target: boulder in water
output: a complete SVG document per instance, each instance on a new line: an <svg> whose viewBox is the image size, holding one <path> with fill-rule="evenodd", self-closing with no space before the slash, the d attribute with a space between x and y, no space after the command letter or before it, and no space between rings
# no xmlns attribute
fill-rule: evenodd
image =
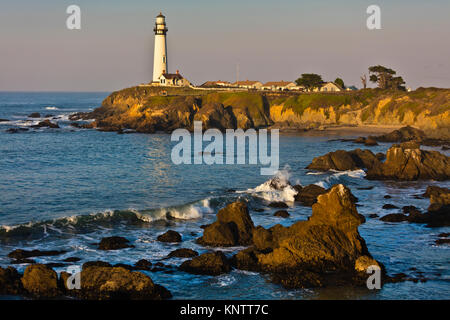
<svg viewBox="0 0 450 320"><path fill-rule="evenodd" d="M450 158L436 151L431 151L421 150L418 144L411 142L407 142L399 145L393 145L387 152L387 157L385 163L380 163L368 169L366 178L373 180L420 180L425 179L442 180L446 180L450 178Z"/></svg>
<svg viewBox="0 0 450 320"><path fill-rule="evenodd" d="M309 169L323 171L333 170L342 171L361 169L366 168L370 168L374 166L379 164L379 161L375 155L369 150L356 149L351 151L339 150L325 154L325 155L314 158L312 162L305 168Z"/></svg>
<svg viewBox="0 0 450 320"><path fill-rule="evenodd" d="M228 273L231 269L231 265L225 255L220 251L205 253L199 256L187 261L183 262L180 267L180 270L190 273L196 274L207 275L219 275L224 273Z"/></svg>
<svg viewBox="0 0 450 320"><path fill-rule="evenodd" d="M158 241L163 242L180 242L182 241L182 237L178 232L171 230L169 230L163 234L159 235L157 238Z"/></svg>
<svg viewBox="0 0 450 320"><path fill-rule="evenodd" d="M199 244L211 246L223 246L246 245L251 244L252 234L254 227L253 222L250 217L246 203L238 201L230 204L218 212L216 221L210 225L206 226L202 237L197 240Z"/></svg>
<svg viewBox="0 0 450 320"><path fill-rule="evenodd" d="M317 197L322 194L326 193L326 189L317 185L313 184L311 184L307 186L302 188L295 196L295 201L301 202L303 205L307 206L311 206L315 203L317 202Z"/></svg>
<svg viewBox="0 0 450 320"><path fill-rule="evenodd" d="M115 236L111 236L113 237L108 237L102 238L99 244L98 249L101 250L115 250L127 248L133 248L134 246L129 244L129 240L123 237Z"/></svg>
<svg viewBox="0 0 450 320"><path fill-rule="evenodd" d="M58 277L56 272L49 267L42 264L34 264L27 267L21 280L23 286L27 293L37 298L50 298L60 296L61 294L58 284Z"/></svg>

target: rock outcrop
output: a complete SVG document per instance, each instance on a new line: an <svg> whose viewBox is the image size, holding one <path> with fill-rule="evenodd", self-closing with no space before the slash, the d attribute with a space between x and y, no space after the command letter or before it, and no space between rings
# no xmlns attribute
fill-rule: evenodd
<svg viewBox="0 0 450 320"><path fill-rule="evenodd" d="M412 142L406 142L399 145L393 145L387 152L386 161L373 166L367 170L366 178L373 180L417 180L422 179L445 180L450 179L450 158L436 151L421 150L419 144Z"/></svg>
<svg viewBox="0 0 450 320"><path fill-rule="evenodd" d="M313 212L308 221L300 221L289 227L277 225L269 229L258 227L253 230L253 246L238 253L232 259L233 263L237 268L272 273L272 280L288 288L325 286L332 283L341 282L355 282L362 273L367 264L362 263L361 257L365 257L365 261L375 262L368 251L364 239L359 235L358 227L364 220L357 211L349 189L342 185L335 185L326 193L319 196L317 203L313 205Z"/></svg>
<svg viewBox="0 0 450 320"><path fill-rule="evenodd" d="M217 213L217 221L205 227L203 236L197 240L198 244L209 246L225 246L248 245L251 243L253 228L254 230L254 224L250 217L246 203L242 202L235 202L228 205Z"/></svg>
<svg viewBox="0 0 450 320"><path fill-rule="evenodd" d="M4 268L0 267L0 295L18 295L24 292L21 280L21 276L16 269L12 267Z"/></svg>
<svg viewBox="0 0 450 320"><path fill-rule="evenodd" d="M93 266L82 269L81 273L81 290L69 290L69 292L79 298L93 300L120 299L160 300L170 298L171 294L167 289L154 283L148 276L140 272L133 272L121 267L102 267Z"/></svg>
<svg viewBox="0 0 450 320"><path fill-rule="evenodd" d="M450 98L450 90L428 88L410 92L391 92L368 89L331 95L319 92L306 95L291 94L287 92L275 96L271 93L259 92L200 90L188 87L182 88L166 87L138 86L114 92L104 100L101 107L88 114L75 115L70 119L95 119L91 127L107 131L119 131L128 129L148 133L159 131L169 132L177 128L192 129L193 120L201 120L204 128L233 129L240 128L245 129L267 127L300 130L319 128L324 125L389 125L398 126L413 125L440 139L450 137L450 111L441 106ZM368 140L368 146L375 143Z"/></svg>
<svg viewBox="0 0 450 320"><path fill-rule="evenodd" d="M101 250L115 250L127 248L133 248L134 246L129 244L129 240L125 238L117 236L111 236L113 237L108 237L102 238L99 244L98 249Z"/></svg>
<svg viewBox="0 0 450 320"><path fill-rule="evenodd" d="M159 235L157 238L158 241L163 242L180 242L182 241L182 237L178 232L171 230L169 230L163 234Z"/></svg>
<svg viewBox="0 0 450 320"><path fill-rule="evenodd" d="M299 202L306 206L311 206L315 203L317 202L317 197L322 194L326 193L326 189L317 185L313 184L304 187L298 186L296 186L296 190L298 191L294 198L295 198L295 201Z"/></svg>
<svg viewBox="0 0 450 320"><path fill-rule="evenodd" d="M31 295L36 298L50 298L60 296L61 292L58 283L58 276L56 272L49 267L42 264L34 264L27 267L21 280L24 289Z"/></svg>
<svg viewBox="0 0 450 320"><path fill-rule="evenodd" d="M373 137L376 141L385 142L398 142L419 141L424 141L427 137L424 131L410 126L407 126L383 135Z"/></svg>
<svg viewBox="0 0 450 320"><path fill-rule="evenodd" d="M183 262L179 268L181 270L189 273L205 275L219 275L224 273L228 273L231 269L231 265L225 255L221 251L217 251L203 254L190 260Z"/></svg>
<svg viewBox="0 0 450 320"><path fill-rule="evenodd" d="M353 170L367 168L371 168L375 166L381 164L377 157L369 150L356 149L351 151L339 150L325 154L325 155L314 158L312 162L307 167L307 169L317 170L322 171L335 170L340 171Z"/></svg>

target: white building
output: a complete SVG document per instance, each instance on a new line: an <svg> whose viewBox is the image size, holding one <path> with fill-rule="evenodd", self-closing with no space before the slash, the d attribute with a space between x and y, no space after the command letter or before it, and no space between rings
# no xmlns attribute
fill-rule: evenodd
<svg viewBox="0 0 450 320"><path fill-rule="evenodd" d="M183 77L181 75L178 70L177 70L175 74L164 73L158 78L159 85L164 86L189 86L191 85L189 81Z"/></svg>
<svg viewBox="0 0 450 320"><path fill-rule="evenodd" d="M153 82L159 82L159 79L162 74L168 72L167 51L166 34L168 30L166 26L165 20L165 16L161 13L156 17L156 21L154 29L155 34L154 53L153 79Z"/></svg>
<svg viewBox="0 0 450 320"><path fill-rule="evenodd" d="M327 82L323 84L322 84L320 88L314 88L313 92L319 92L317 91L324 92L339 92L344 90L344 89L340 87L340 86L333 82Z"/></svg>
<svg viewBox="0 0 450 320"><path fill-rule="evenodd" d="M262 87L263 90L281 91L294 90L298 90L296 85L294 82L282 81L273 81L269 82L266 82Z"/></svg>
<svg viewBox="0 0 450 320"><path fill-rule="evenodd" d="M252 81L246 80L244 81L238 81L233 84L233 86L241 88L252 89L261 89L262 87L262 83L259 81Z"/></svg>

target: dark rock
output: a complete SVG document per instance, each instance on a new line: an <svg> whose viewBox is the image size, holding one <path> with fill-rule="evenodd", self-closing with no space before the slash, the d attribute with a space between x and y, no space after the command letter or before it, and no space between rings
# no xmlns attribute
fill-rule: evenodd
<svg viewBox="0 0 450 320"><path fill-rule="evenodd" d="M389 195L385 195L384 198L386 199L390 199L393 197Z"/></svg>
<svg viewBox="0 0 450 320"><path fill-rule="evenodd" d="M450 244L450 239L437 239L435 242L437 245L446 244Z"/></svg>
<svg viewBox="0 0 450 320"><path fill-rule="evenodd" d="M275 211L274 216L285 218L287 218L291 215L285 210L280 210L276 212Z"/></svg>
<svg viewBox="0 0 450 320"><path fill-rule="evenodd" d="M380 215L373 213L375 214L371 214L370 213L369 218L378 218L379 216Z"/></svg>
<svg viewBox="0 0 450 320"><path fill-rule="evenodd" d="M407 214L405 213L415 212L419 211L420 212L415 206L409 205L411 206L403 206L402 209L403 213Z"/></svg>
<svg viewBox="0 0 450 320"><path fill-rule="evenodd" d="M49 114L47 114L43 117L46 118L50 118L54 116L55 115Z"/></svg>
<svg viewBox="0 0 450 320"><path fill-rule="evenodd" d="M177 249L169 253L168 258L176 257L179 258L187 258L194 257L199 255L198 252L191 249L185 248L180 248L182 249Z"/></svg>
<svg viewBox="0 0 450 320"><path fill-rule="evenodd" d="M32 264L36 263L36 261L32 259L26 258L22 259L15 259L11 261L11 264Z"/></svg>
<svg viewBox="0 0 450 320"><path fill-rule="evenodd" d="M366 140L366 138L364 137L359 137L355 139L354 138L353 142L356 143L364 144Z"/></svg>
<svg viewBox="0 0 450 320"><path fill-rule="evenodd" d="M340 171L353 170L367 168L372 168L373 166L377 166L381 163L374 154L369 150L356 149L351 151L339 150L325 154L325 155L314 158L310 165L305 168L309 169L322 171L335 170Z"/></svg>
<svg viewBox="0 0 450 320"><path fill-rule="evenodd" d="M171 294L167 289L154 283L148 276L140 272L133 272L121 267L103 267L93 266L82 270L81 275L81 290L74 290L73 294L82 299L98 300L113 299L127 299L150 300L160 300L170 298Z"/></svg>
<svg viewBox="0 0 450 320"><path fill-rule="evenodd" d="M16 133L29 131L29 129L27 128L10 128L6 130L6 132L11 133Z"/></svg>
<svg viewBox="0 0 450 320"><path fill-rule="evenodd" d="M317 202L317 197L322 194L326 193L326 189L314 184L310 184L299 191L295 197L295 201L301 202L303 205L307 206L311 206L315 203Z"/></svg>
<svg viewBox="0 0 450 320"><path fill-rule="evenodd" d="M252 233L254 226L249 214L246 203L237 201L228 205L217 213L217 221L205 228L204 231L203 236L196 241L200 244L210 246L223 246L246 245L251 244Z"/></svg>
<svg viewBox="0 0 450 320"><path fill-rule="evenodd" d="M264 212L264 209L262 208L254 208L253 211L258 212Z"/></svg>
<svg viewBox="0 0 450 320"><path fill-rule="evenodd" d="M450 179L450 158L436 151L431 151L421 150L418 144L411 142L407 142L400 145L393 145L387 152L387 158L384 163L380 163L368 169L366 178L373 180L417 180L422 179L445 180Z"/></svg>
<svg viewBox="0 0 450 320"><path fill-rule="evenodd" d="M40 128L44 127L53 128L60 128L58 124L56 123L51 122L51 121L47 119L45 120L40 122L36 125L33 125L30 127L35 128Z"/></svg>
<svg viewBox="0 0 450 320"><path fill-rule="evenodd" d="M134 246L129 244L129 240L125 238L117 236L111 236L113 237L108 237L102 238L98 246L99 251L100 250L116 250L126 248L133 248Z"/></svg>
<svg viewBox="0 0 450 320"><path fill-rule="evenodd" d="M27 116L30 118L39 118L41 117L40 113L36 112L32 113Z"/></svg>
<svg viewBox="0 0 450 320"><path fill-rule="evenodd" d="M388 222L398 222L407 221L408 219L406 215L402 214L389 214L380 218L381 221Z"/></svg>
<svg viewBox="0 0 450 320"><path fill-rule="evenodd" d="M275 201L277 202L272 202L267 206L274 208L287 208L289 207L286 203L279 201Z"/></svg>
<svg viewBox="0 0 450 320"><path fill-rule="evenodd" d="M151 270L152 264L151 262L145 259L142 259L135 263L135 268L138 270Z"/></svg>
<svg viewBox="0 0 450 320"><path fill-rule="evenodd" d="M414 128L410 126L406 126L399 129L386 134L379 136L373 138L377 140L377 141L386 142L396 142L417 141L421 141L427 139L426 135L422 130Z"/></svg>
<svg viewBox="0 0 450 320"><path fill-rule="evenodd" d="M450 147L446 146L442 146L441 150L445 151L450 150Z"/></svg>
<svg viewBox="0 0 450 320"><path fill-rule="evenodd" d="M181 242L182 240L182 236L177 232L172 230L168 230L166 233L162 234L157 237L157 240L161 242Z"/></svg>
<svg viewBox="0 0 450 320"><path fill-rule="evenodd" d="M371 190L375 187L374 186L370 186L368 187L359 187L356 189L361 190Z"/></svg>
<svg viewBox="0 0 450 320"><path fill-rule="evenodd" d="M450 236L450 233L442 233L438 234L438 237L445 238Z"/></svg>
<svg viewBox="0 0 450 320"><path fill-rule="evenodd" d="M231 264L225 256L221 251L212 252L203 254L190 260L183 262L179 268L181 270L189 273L205 275L218 275L230 272L231 268Z"/></svg>
<svg viewBox="0 0 450 320"><path fill-rule="evenodd" d="M102 261L87 261L89 262L85 262L82 266L82 269L86 269L90 267L112 267L112 265L110 263Z"/></svg>
<svg viewBox="0 0 450 320"><path fill-rule="evenodd" d="M368 137L365 141L365 143L364 141L365 146L374 146L378 145L377 141L372 137Z"/></svg>
<svg viewBox="0 0 450 320"><path fill-rule="evenodd" d="M58 280L57 273L49 267L42 264L34 264L27 267L21 280L22 284L24 288L28 293L34 297L39 298L50 298L59 296L61 293L58 284Z"/></svg>
<svg viewBox="0 0 450 320"><path fill-rule="evenodd" d="M394 205L390 204L384 204L382 208L387 210L394 209L398 209L398 207Z"/></svg>
<svg viewBox="0 0 450 320"><path fill-rule="evenodd" d="M21 280L21 276L14 267L10 267L4 268L0 267L0 295L17 295L23 293L23 288Z"/></svg>
<svg viewBox="0 0 450 320"><path fill-rule="evenodd" d="M5 119L0 118L0 122L8 122L11 120Z"/></svg>
<svg viewBox="0 0 450 320"><path fill-rule="evenodd" d="M71 263L73 262L77 262L81 260L81 258L75 257L69 257L67 258L62 261Z"/></svg>
<svg viewBox="0 0 450 320"><path fill-rule="evenodd" d="M21 249L16 249L8 254L9 259L10 258L17 259L23 259L32 257L49 256L53 256L60 255L66 253L66 251L61 251L53 250L49 251L33 250L30 251Z"/></svg>

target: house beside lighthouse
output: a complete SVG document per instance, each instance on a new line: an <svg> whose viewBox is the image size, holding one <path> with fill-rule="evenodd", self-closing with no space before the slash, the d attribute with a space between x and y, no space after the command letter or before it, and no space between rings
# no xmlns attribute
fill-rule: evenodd
<svg viewBox="0 0 450 320"><path fill-rule="evenodd" d="M166 37L168 30L166 23L165 16L161 13L156 17L156 21L154 29L155 34L154 47L153 82L152 80L152 85L167 86L189 86L190 82L183 77L181 75L178 70L173 74L169 73L168 65L167 50L167 41Z"/></svg>

